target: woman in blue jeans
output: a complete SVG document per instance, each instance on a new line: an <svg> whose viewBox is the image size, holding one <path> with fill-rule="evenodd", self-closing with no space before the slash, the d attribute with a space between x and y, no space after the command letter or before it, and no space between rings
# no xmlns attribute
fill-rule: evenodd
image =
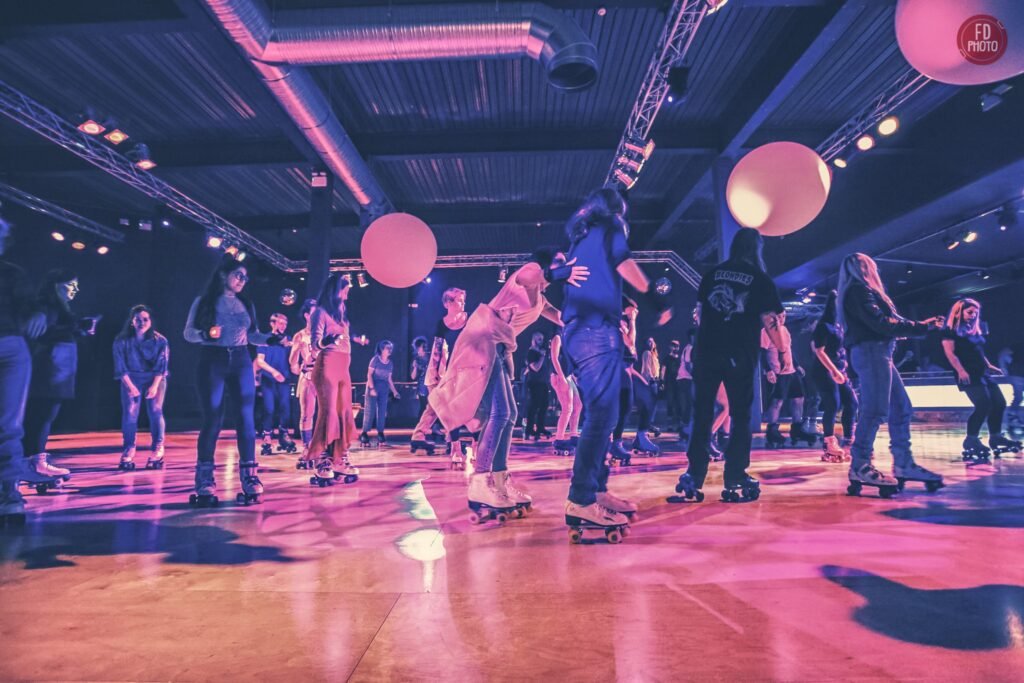
<svg viewBox="0 0 1024 683"><path fill-rule="evenodd" d="M388 340L383 340L377 344L376 352L369 364L366 383L364 420L360 441L365 447L370 444L369 432L375 428L377 432L379 446L386 446L386 441L384 431L387 415L388 397L392 396L396 399L401 398L393 380L394 363L392 359L393 343Z"/></svg>
<svg viewBox="0 0 1024 683"><path fill-rule="evenodd" d="M121 385L123 450L119 467L128 470L134 469L134 458L136 450L137 425L142 401L145 399L152 439L152 454L149 458L146 467L156 469L163 467L165 425L163 410L169 359L169 346L166 338L152 328L152 310L144 305L136 305L130 310L128 319L113 345L113 355L115 374Z"/></svg>
<svg viewBox="0 0 1024 683"><path fill-rule="evenodd" d="M855 253L844 257L839 276L838 299L839 322L846 330L845 341L850 350L852 364L860 379L860 409L851 450L852 461L849 472L850 493L858 493L862 484L878 487L881 494L888 497L907 480L924 482L930 491L943 485L942 477L916 464L911 451L910 426L913 408L900 376L893 363L893 351L897 337L922 336L930 330L942 329L943 319L940 315L918 322L907 320L898 314L880 279L876 263L865 254ZM888 420L891 451L894 459L893 478L881 472L872 465L874 442L880 425Z"/></svg>

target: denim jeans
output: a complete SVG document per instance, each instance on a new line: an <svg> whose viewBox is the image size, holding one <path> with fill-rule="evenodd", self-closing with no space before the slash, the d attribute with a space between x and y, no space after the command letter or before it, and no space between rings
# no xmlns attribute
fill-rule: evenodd
<svg viewBox="0 0 1024 683"><path fill-rule="evenodd" d="M255 462L255 432L254 419L255 385L251 359L247 346L225 347L204 346L201 350L197 383L200 402L203 414L203 421L197 444L198 461L213 463L217 439L222 428L225 409L225 392L230 394L235 411L236 441L241 463Z"/></svg>
<svg viewBox="0 0 1024 683"><path fill-rule="evenodd" d="M31 373L31 358L25 340L19 336L0 336L0 481L10 481L18 479L21 475L24 461L24 455L22 443L24 414Z"/></svg>
<svg viewBox="0 0 1024 683"><path fill-rule="evenodd" d="M365 409L362 432L367 433L375 427L379 435L383 435L386 422L388 402L391 387L385 383L373 383L372 387L376 394L374 397L369 394L370 383L364 398Z"/></svg>
<svg viewBox="0 0 1024 683"><path fill-rule="evenodd" d="M482 427L477 449L475 468L479 472L507 470L507 462L513 429L516 423L518 416L512 385L505 369L503 344L499 347L481 406L487 406L488 415Z"/></svg>
<svg viewBox="0 0 1024 683"><path fill-rule="evenodd" d="M890 435L890 447L895 465L903 467L913 463L910 434L910 426L913 409L902 380L892 361L895 341L871 341L854 345L850 351L852 365L860 379L860 406L854 441L851 447L852 468L858 468L872 461L875 437L882 423L887 421Z"/></svg>
<svg viewBox="0 0 1024 683"><path fill-rule="evenodd" d="M607 456L612 431L617 422L623 363L623 343L618 327L608 322L598 325L586 325L574 320L564 331L565 353L569 362L569 369L576 377L584 408L584 418L575 455L572 478L568 497L570 501L579 505L588 505L596 502L596 493L606 490L609 471Z"/></svg>
<svg viewBox="0 0 1024 683"><path fill-rule="evenodd" d="M130 396L123 383L121 383L122 424L123 448L136 447L137 426L142 403L145 399L152 441L153 448L164 442L165 424L163 413L163 406L166 390L166 377L161 381L156 396L151 399L144 398L154 379L152 375L141 375L129 373L129 377L140 393L137 397Z"/></svg>
<svg viewBox="0 0 1024 683"><path fill-rule="evenodd" d="M728 400L732 428L725 456L724 478L728 481L735 481L743 478L750 463L750 452L752 437L750 424L752 405L754 397L755 363L752 357L743 356L732 358L712 352L702 352L694 355L693 379L695 395L694 399L692 433L687 453L689 463L687 471L701 487L707 475L709 460L709 446L712 427L715 417L715 401L720 385L724 384Z"/></svg>
<svg viewBox="0 0 1024 683"><path fill-rule="evenodd" d="M264 378L261 382L262 394L263 416L261 430L264 435L272 434L275 428L280 428L282 432L286 432L289 428L291 412L291 394L289 382L278 383L271 378ZM275 423L275 413L277 418Z"/></svg>

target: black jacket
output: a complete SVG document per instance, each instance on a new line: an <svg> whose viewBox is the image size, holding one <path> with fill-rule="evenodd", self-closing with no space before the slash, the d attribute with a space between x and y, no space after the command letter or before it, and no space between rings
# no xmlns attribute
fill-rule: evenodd
<svg viewBox="0 0 1024 683"><path fill-rule="evenodd" d="M860 343L875 341L892 341L898 337L911 336L922 336L929 330L926 324L908 320L900 316L888 305L884 299L864 285L858 282L850 286L843 299L842 303L846 326L845 343L847 347L852 347Z"/></svg>

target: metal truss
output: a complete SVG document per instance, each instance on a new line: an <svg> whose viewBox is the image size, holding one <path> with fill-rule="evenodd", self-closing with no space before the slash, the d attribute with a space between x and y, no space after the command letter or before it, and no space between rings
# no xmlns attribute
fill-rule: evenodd
<svg viewBox="0 0 1024 683"><path fill-rule="evenodd" d="M619 158L624 154L626 142L639 141L642 146L647 140L652 127L669 89L667 78L670 67L682 64L700 25L710 9L720 4L712 0L675 0L668 14L668 19L657 44L655 55L649 65L622 137L619 143L606 179L606 184L613 182Z"/></svg>
<svg viewBox="0 0 1024 683"><path fill-rule="evenodd" d="M65 224L77 229L94 234L112 242L123 242L125 238L122 233L109 228L90 219L65 209L57 205L0 181L0 197L21 205L36 212L47 215Z"/></svg>
<svg viewBox="0 0 1024 683"><path fill-rule="evenodd" d="M80 131L72 124L0 79L0 112L148 196L163 203L169 208L242 249L284 271L292 270L293 264L291 260L152 174L136 167L132 160L92 137Z"/></svg>
<svg viewBox="0 0 1024 683"><path fill-rule="evenodd" d="M893 80L870 104L855 115L816 148L825 163L831 161L863 134L876 126L879 122L906 102L932 80L908 66L906 70Z"/></svg>

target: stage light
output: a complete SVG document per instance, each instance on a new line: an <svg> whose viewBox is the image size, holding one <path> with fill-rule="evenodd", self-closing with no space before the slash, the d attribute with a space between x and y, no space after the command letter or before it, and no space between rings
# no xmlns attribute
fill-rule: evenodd
<svg viewBox="0 0 1024 683"><path fill-rule="evenodd" d="M805 304L810 304L812 301L813 300L809 297L805 297L802 299L802 303Z"/></svg>
<svg viewBox="0 0 1024 683"><path fill-rule="evenodd" d="M110 251L108 247L104 245L97 247L97 253L100 255L105 255Z"/></svg>
<svg viewBox="0 0 1024 683"><path fill-rule="evenodd" d="M165 218L161 220L161 226L165 228L167 228L171 227L171 223L169 219Z"/></svg>
<svg viewBox="0 0 1024 683"><path fill-rule="evenodd" d="M78 114L77 118L78 122L77 127L80 131L93 136L102 134L107 128L99 121L99 117L94 114L90 109L88 111Z"/></svg>
<svg viewBox="0 0 1024 683"><path fill-rule="evenodd" d="M65 240L65 236L61 233L57 231L55 231L51 233L51 237L55 240L59 242L63 241Z"/></svg>
<svg viewBox="0 0 1024 683"><path fill-rule="evenodd" d="M206 246L212 248L221 248L223 241L221 237L214 235L208 235L207 239Z"/></svg>
<svg viewBox="0 0 1024 683"><path fill-rule="evenodd" d="M843 169L849 165L845 159L837 157L833 161L834 166L838 168Z"/></svg>
<svg viewBox="0 0 1024 683"><path fill-rule="evenodd" d="M630 140L624 143L623 148L628 151L641 156L644 161L650 158L656 146L654 140L650 140L645 143L642 139L637 140Z"/></svg>
<svg viewBox="0 0 1024 683"><path fill-rule="evenodd" d="M364 288L368 286L368 282L366 278L364 273L360 272L357 275L357 280L359 288Z"/></svg>
<svg viewBox="0 0 1024 683"><path fill-rule="evenodd" d="M971 243L975 241L978 237L978 233L973 230L968 230L963 232L961 236L961 240L965 243Z"/></svg>
<svg viewBox="0 0 1024 683"><path fill-rule="evenodd" d="M607 13L607 8L606 8L602 6L597 8L596 12L598 17L604 17Z"/></svg>
<svg viewBox="0 0 1024 683"><path fill-rule="evenodd" d="M707 15L713 14L718 11L727 4L728 0L706 0L708 7Z"/></svg>
<svg viewBox="0 0 1024 683"><path fill-rule="evenodd" d="M312 171L311 176L311 186L315 188L326 188L328 183L326 171Z"/></svg>
<svg viewBox="0 0 1024 683"><path fill-rule="evenodd" d="M128 158L134 162L135 166L142 170L148 171L158 166L152 159L148 146L143 143L139 143L127 154Z"/></svg>
<svg viewBox="0 0 1024 683"><path fill-rule="evenodd" d="M83 242L79 241L76 241L71 244L72 248L76 250L83 250L87 247L86 246Z"/></svg>
<svg viewBox="0 0 1024 683"><path fill-rule="evenodd" d="M432 280L430 276L428 276L424 279L424 283L427 284L431 284Z"/></svg>
<svg viewBox="0 0 1024 683"><path fill-rule="evenodd" d="M908 264L906 267L905 271L908 276L912 274L913 270L912 265Z"/></svg>
<svg viewBox="0 0 1024 683"><path fill-rule="evenodd" d="M625 190L629 190L637 183L637 178L629 175L621 169L615 169L614 175L617 181L623 186Z"/></svg>
<svg viewBox="0 0 1024 683"><path fill-rule="evenodd" d="M507 279L508 273L508 267L503 266L499 269L498 280L499 283L505 283Z"/></svg>
<svg viewBox="0 0 1024 683"><path fill-rule="evenodd" d="M812 290L807 293L807 296L811 298L815 298L817 295L817 293L816 292Z"/></svg>
<svg viewBox="0 0 1024 683"><path fill-rule="evenodd" d="M857 148L862 151L867 151L871 149L875 146L875 141L873 137L869 135L865 134L860 137L856 142Z"/></svg>
<svg viewBox="0 0 1024 683"><path fill-rule="evenodd" d="M236 256L239 251L238 247L234 245L228 245L225 249L225 253L232 256Z"/></svg>
<svg viewBox="0 0 1024 683"><path fill-rule="evenodd" d="M1003 98L998 94L990 92L981 95L979 100L981 111L985 113L998 106L1003 103Z"/></svg>
<svg viewBox="0 0 1024 683"><path fill-rule="evenodd" d="M114 145L119 145L130 137L130 136L119 129L115 128L106 134L104 138Z"/></svg>
<svg viewBox="0 0 1024 683"><path fill-rule="evenodd" d="M669 68L667 77L668 91L666 99L669 104L681 102L686 99L688 86L689 67L683 66L674 66Z"/></svg>
<svg viewBox="0 0 1024 683"><path fill-rule="evenodd" d="M150 219L139 219L138 226L139 230L144 231L151 232L153 227L152 220Z"/></svg>
<svg viewBox="0 0 1024 683"><path fill-rule="evenodd" d="M887 136L894 134L899 128L900 123L898 117L893 115L885 118L878 124L878 131L880 135Z"/></svg>
<svg viewBox="0 0 1024 683"><path fill-rule="evenodd" d="M123 227L130 227L131 223L131 219L127 217L121 217L119 220L119 224Z"/></svg>
<svg viewBox="0 0 1024 683"><path fill-rule="evenodd" d="M636 161L624 155L618 158L617 164L625 169L628 169L634 173L639 173L643 165L643 161Z"/></svg>
<svg viewBox="0 0 1024 683"><path fill-rule="evenodd" d="M1012 206L1007 205L998 213L998 222L1000 231L1006 231L1011 228L1016 226L1018 221L1017 212Z"/></svg>
<svg viewBox="0 0 1024 683"><path fill-rule="evenodd" d="M948 237L945 240L945 245L947 250L951 251L957 248L960 244L960 240Z"/></svg>
<svg viewBox="0 0 1024 683"><path fill-rule="evenodd" d="M991 277L991 273L987 271L982 271L980 274L982 279L985 280L989 280Z"/></svg>
<svg viewBox="0 0 1024 683"><path fill-rule="evenodd" d="M236 261L240 262L245 260L247 256L247 253L243 251L238 251L237 255L235 257Z"/></svg>

